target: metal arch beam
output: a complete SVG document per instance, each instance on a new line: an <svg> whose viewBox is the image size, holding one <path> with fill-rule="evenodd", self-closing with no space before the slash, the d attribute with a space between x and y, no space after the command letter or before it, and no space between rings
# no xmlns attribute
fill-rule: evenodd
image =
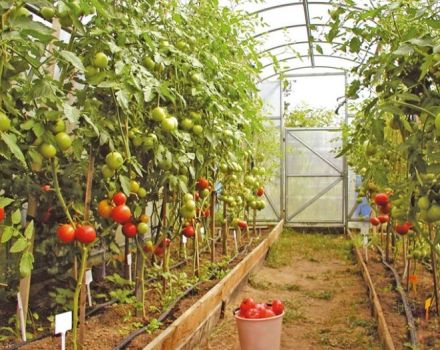
<svg viewBox="0 0 440 350"><path fill-rule="evenodd" d="M297 71L298 70L315 68L332 69L341 71L346 72L344 71L348 71L344 68L329 66L318 66L318 65L314 67L309 66L305 66L293 68L290 68L286 70L284 70L263 78L259 81L262 82L269 79L279 75L293 71Z"/></svg>
<svg viewBox="0 0 440 350"><path fill-rule="evenodd" d="M357 61L352 59L340 56L322 55L316 55L316 57L320 57L337 59L344 60L351 62L358 63ZM305 58L310 56L308 55L303 55L299 56L293 56L282 59L277 62L284 62L300 58ZM275 64L272 62L268 64L267 64L262 67L263 69L271 66ZM315 67L316 66L312 65L311 68Z"/></svg>
<svg viewBox="0 0 440 350"><path fill-rule="evenodd" d="M262 36L268 34L283 30L288 29L299 28L303 27L307 27L307 25L305 24L294 24L296 25L291 25L287 26L279 27L269 30L265 32L259 33L253 36L253 38L257 38ZM310 24L310 26L319 27L329 27L329 25L328 24L314 23L315 24ZM353 29L348 27L343 26L340 28L345 29Z"/></svg>
<svg viewBox="0 0 440 350"><path fill-rule="evenodd" d="M289 3L272 6L255 11L251 13L249 14L251 15L260 14L260 13L269 11L285 7L302 5L301 4L300 2L296 3ZM309 1L309 5L323 5L330 6L333 4L329 2L317 1ZM361 10L362 10L360 7L344 5L339 4L338 6L350 9Z"/></svg>
<svg viewBox="0 0 440 350"><path fill-rule="evenodd" d="M271 47L262 51L258 53L258 55L262 55L267 52L281 48L286 47L303 44L308 44L308 41L300 41L298 42L291 42ZM330 44L329 42L321 40L317 40L312 43L321 44ZM364 52L367 54L374 55L374 53L368 50L361 48L360 47L360 51ZM336 42L333 43L337 45L342 45L342 43Z"/></svg>
<svg viewBox="0 0 440 350"><path fill-rule="evenodd" d="M308 0L302 0L304 12L307 34L309 50L309 55L311 63L311 64L314 68L315 65L314 52L312 41L313 43L313 38L310 26L311 25L310 20L309 8L308 4Z"/></svg>

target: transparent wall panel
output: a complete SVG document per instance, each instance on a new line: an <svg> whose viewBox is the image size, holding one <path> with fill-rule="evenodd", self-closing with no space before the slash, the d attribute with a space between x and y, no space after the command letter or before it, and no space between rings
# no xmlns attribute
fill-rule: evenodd
<svg viewBox="0 0 440 350"><path fill-rule="evenodd" d="M339 181L337 184L333 184L339 179L331 178L324 178L297 177L293 178L288 178L286 184L287 194L286 218L289 223L343 223L343 206L342 204L343 182ZM319 193L329 188L329 190L318 199L302 210L306 204L310 201Z"/></svg>
<svg viewBox="0 0 440 350"><path fill-rule="evenodd" d="M343 158L336 158L335 149L341 146L341 129L286 129L286 156L285 170L286 178L285 198L286 202L286 222L291 224L328 223L343 224L344 220L343 181Z"/></svg>

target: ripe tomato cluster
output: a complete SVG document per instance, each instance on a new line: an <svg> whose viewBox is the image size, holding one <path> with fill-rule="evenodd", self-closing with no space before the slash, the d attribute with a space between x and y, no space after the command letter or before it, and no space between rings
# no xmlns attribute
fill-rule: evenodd
<svg viewBox="0 0 440 350"><path fill-rule="evenodd" d="M60 240L65 243L70 243L76 240L80 242L85 244L89 244L94 242L96 238L96 231L94 227L90 225L77 225L75 229L71 224L61 224L57 230L57 235Z"/></svg>
<svg viewBox="0 0 440 350"><path fill-rule="evenodd" d="M271 304L256 303L252 298L246 298L241 302L239 310L237 316L248 319L257 319L268 318L280 315L284 312L284 306L281 300L273 300Z"/></svg>

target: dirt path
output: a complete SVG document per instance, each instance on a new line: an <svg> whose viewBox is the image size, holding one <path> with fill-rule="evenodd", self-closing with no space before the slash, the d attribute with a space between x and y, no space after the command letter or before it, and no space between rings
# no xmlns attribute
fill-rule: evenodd
<svg viewBox="0 0 440 350"><path fill-rule="evenodd" d="M287 310L284 318L281 349L304 350L324 350L329 349L372 350L381 349L377 338L375 321L371 315L367 291L357 267L352 260L351 245L342 236L315 234L300 234L286 231L270 253L265 265L253 274L235 301L228 306L224 320L218 324L203 350L239 350L238 337L231 309L240 303L242 298L250 296L259 302L268 301L277 298L284 300Z"/></svg>

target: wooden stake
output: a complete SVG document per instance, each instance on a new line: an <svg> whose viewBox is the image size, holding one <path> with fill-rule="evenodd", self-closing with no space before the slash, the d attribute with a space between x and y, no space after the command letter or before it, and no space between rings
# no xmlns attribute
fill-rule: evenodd
<svg viewBox="0 0 440 350"><path fill-rule="evenodd" d="M225 257L228 253L227 245L228 233L229 233L227 217L227 205L225 201L224 203L223 212L223 216L224 224L223 222L222 241L223 255L225 255Z"/></svg>
<svg viewBox="0 0 440 350"><path fill-rule="evenodd" d="M255 238L257 236L256 227L256 221L257 211L254 207L253 212L253 234Z"/></svg>
<svg viewBox="0 0 440 350"><path fill-rule="evenodd" d="M216 191L212 191L211 195L210 212L211 213L210 220L210 224L211 244L211 262L214 263L215 261L215 209L216 195Z"/></svg>
<svg viewBox="0 0 440 350"><path fill-rule="evenodd" d="M437 268L436 253L433 246L431 246L431 261L433 273L434 291L436 311L437 315L439 315L439 298L438 283ZM432 223L428 225L429 233L429 237L432 243L434 240L432 227Z"/></svg>

